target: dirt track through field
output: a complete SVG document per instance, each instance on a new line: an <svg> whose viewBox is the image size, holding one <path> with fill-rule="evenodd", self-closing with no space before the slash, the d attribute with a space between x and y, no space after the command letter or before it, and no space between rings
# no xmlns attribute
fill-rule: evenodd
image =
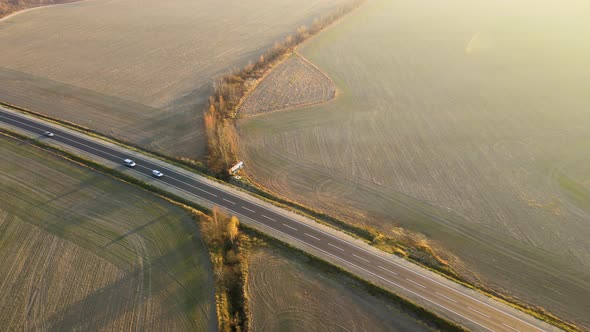
<svg viewBox="0 0 590 332"><path fill-rule="evenodd" d="M96 330L153 331L174 330L183 331L216 329L216 320L212 274L207 251L200 239L200 234L194 220L183 210L160 199L152 194L76 165L20 142L0 136L0 170L2 186L0 190L0 324L0 330Z"/></svg>

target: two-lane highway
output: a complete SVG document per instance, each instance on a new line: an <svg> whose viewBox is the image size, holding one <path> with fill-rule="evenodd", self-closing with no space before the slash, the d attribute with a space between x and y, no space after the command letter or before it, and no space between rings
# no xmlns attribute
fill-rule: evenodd
<svg viewBox="0 0 590 332"><path fill-rule="evenodd" d="M312 222L303 222L276 207L272 207L255 197L224 188L222 184L213 184L196 174L188 174L163 161L158 161L150 157L138 157L138 153L134 153L133 160L138 164L131 170L139 178L152 177L152 170L160 170L165 176L154 180L168 187L208 202L210 206L217 205L243 218L247 218L262 226L261 230L269 228L293 243L297 243L316 255L326 259L343 268L379 284L393 292L409 298L438 313L473 330L490 331L543 331L558 329L496 301L486 298L448 280L439 277L417 266L404 262L400 262L398 258L377 253L372 249L353 240L348 235L335 231L329 231ZM99 139L69 130L39 119L0 107L0 124L9 129L17 128L38 137L48 130L56 135L45 142L53 142L73 148L109 161L121 164L123 160L130 157L130 153L124 148L102 143Z"/></svg>

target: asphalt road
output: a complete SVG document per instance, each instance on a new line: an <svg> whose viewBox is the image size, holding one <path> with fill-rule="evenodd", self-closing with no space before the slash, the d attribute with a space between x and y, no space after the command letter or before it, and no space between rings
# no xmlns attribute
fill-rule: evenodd
<svg viewBox="0 0 590 332"><path fill-rule="evenodd" d="M547 331L555 328L529 316L524 317L499 302L479 299L468 290L449 286L448 282L437 280L417 269L406 266L376 254L342 237L327 232L318 227L304 223L257 203L257 199L235 194L194 178L176 172L162 161L155 163L148 159L132 158L137 164L132 170L149 177L154 169L160 170L165 175L157 180L173 188L190 193L233 212L239 216L245 216L273 229L288 237L320 252L338 262L348 269L352 266L359 273L370 276L388 286L391 291L410 294L423 300L424 305L473 330L486 331ZM72 134L53 125L0 108L0 123L5 123L41 136L46 130L52 132L56 135L50 139L120 164L128 155L83 134Z"/></svg>

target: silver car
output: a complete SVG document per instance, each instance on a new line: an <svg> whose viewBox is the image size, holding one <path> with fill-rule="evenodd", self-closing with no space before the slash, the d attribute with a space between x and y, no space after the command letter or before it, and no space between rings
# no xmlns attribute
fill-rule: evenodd
<svg viewBox="0 0 590 332"><path fill-rule="evenodd" d="M130 159L126 159L123 161L125 166L131 167L135 167L136 165L136 163L132 160Z"/></svg>

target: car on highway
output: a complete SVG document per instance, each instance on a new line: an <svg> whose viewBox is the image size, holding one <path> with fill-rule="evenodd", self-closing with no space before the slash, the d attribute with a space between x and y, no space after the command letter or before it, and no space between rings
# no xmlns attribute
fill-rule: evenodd
<svg viewBox="0 0 590 332"><path fill-rule="evenodd" d="M45 131L44 134L44 136L49 137L53 137L55 136L54 133L47 131Z"/></svg>
<svg viewBox="0 0 590 332"><path fill-rule="evenodd" d="M157 170L153 170L152 173L152 175L158 178L161 178L163 175L163 173Z"/></svg>
<svg viewBox="0 0 590 332"><path fill-rule="evenodd" d="M131 167L135 167L136 165L136 164L133 160L129 159L125 159L123 162L125 166Z"/></svg>

